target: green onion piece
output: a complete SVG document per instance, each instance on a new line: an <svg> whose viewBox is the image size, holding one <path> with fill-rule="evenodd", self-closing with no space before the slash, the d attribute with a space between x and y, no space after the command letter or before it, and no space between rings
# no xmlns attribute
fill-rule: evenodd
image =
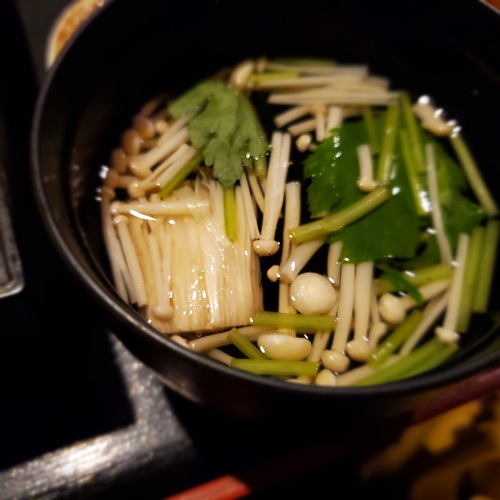
<svg viewBox="0 0 500 500"><path fill-rule="evenodd" d="M414 159L415 166L418 173L425 173L427 169L420 130L422 130L417 120L413 110L409 94L405 90L401 94L401 104L404 117L408 129L410 150Z"/></svg>
<svg viewBox="0 0 500 500"><path fill-rule="evenodd" d="M316 221L310 222L289 230L290 236L296 244L317 239L323 238L330 233L337 231L354 222L375 209L390 198L391 194L390 190L384 186L380 186L364 196L359 200L348 207L335 213L326 216Z"/></svg>
<svg viewBox="0 0 500 500"><path fill-rule="evenodd" d="M472 188L483 209L488 216L493 217L498 215L498 208L486 185L479 169L466 143L459 133L450 136L451 143Z"/></svg>
<svg viewBox="0 0 500 500"><path fill-rule="evenodd" d="M471 309L473 313L483 313L487 312L497 255L497 250L499 238L500 226L500 221L497 219L488 219L486 225L479 266L478 275L478 280L476 285L474 297Z"/></svg>
<svg viewBox="0 0 500 500"><path fill-rule="evenodd" d="M435 354L428 357L421 363L415 366L410 370L406 373L406 377L414 376L431 370L442 364L458 351L459 347L458 343L452 343L448 344L443 344L440 348Z"/></svg>
<svg viewBox="0 0 500 500"><path fill-rule="evenodd" d="M364 121L367 131L371 153L375 155L379 153L379 142L373 116L373 111L371 106L362 106L362 112Z"/></svg>
<svg viewBox="0 0 500 500"><path fill-rule="evenodd" d="M255 313L251 320L252 323L257 326L274 326L278 328L293 328L300 332L305 333L314 332L318 330L334 330L336 325L336 320L334 316L330 315L316 315L274 312L270 311L261 311Z"/></svg>
<svg viewBox="0 0 500 500"><path fill-rule="evenodd" d="M245 359L240 359L234 358L231 362L231 367L237 368L260 375L287 376L314 376L318 373L319 363L304 361L271 360Z"/></svg>
<svg viewBox="0 0 500 500"><path fill-rule="evenodd" d="M166 184L160 189L159 194L161 198L165 198L171 193L188 177L190 173L194 171L200 164L204 154L203 149L199 149L193 158L187 162L185 166L177 172L175 176Z"/></svg>
<svg viewBox="0 0 500 500"><path fill-rule="evenodd" d="M427 191L424 188L420 180L415 158L415 157L412 151L409 132L406 128L400 131L399 136L404 164L406 168L415 205L419 216L426 216L430 211L431 206Z"/></svg>
<svg viewBox="0 0 500 500"><path fill-rule="evenodd" d="M403 357L388 365L383 365L372 374L354 383L353 386L367 386L386 383L410 377L416 375L436 366L450 357L458 348L457 344L442 344L438 338L434 337L432 339Z"/></svg>
<svg viewBox="0 0 500 500"><path fill-rule="evenodd" d="M391 178L394 159L396 139L397 137L400 108L398 104L392 104L387 107L387 111L380 152L377 169L377 181L382 185L386 185L390 182Z"/></svg>
<svg viewBox="0 0 500 500"><path fill-rule="evenodd" d="M249 78L249 82L256 83L269 81L276 80L295 79L299 77L299 73L297 71L281 72L274 72L253 73Z"/></svg>
<svg viewBox="0 0 500 500"><path fill-rule="evenodd" d="M433 282L451 278L453 268L451 264L445 263L441 263L429 266L407 272L400 272L401 278L416 287L420 287ZM385 293L389 293L395 291L404 291L406 290L397 289L393 280L383 275L381 277L376 279L374 282L376 293L379 296Z"/></svg>
<svg viewBox="0 0 500 500"><path fill-rule="evenodd" d="M484 242L485 226L475 226L472 230L470 237L467 258L465 265L461 295L456 327L456 332L465 333L468 329L472 313L472 303L474 295L479 292L476 284L478 280L481 255Z"/></svg>
<svg viewBox="0 0 500 500"><path fill-rule="evenodd" d="M232 328L230 332L227 335L227 339L239 349L246 356L251 359L268 359L266 355L263 353L245 336L241 334L237 328Z"/></svg>
<svg viewBox="0 0 500 500"><path fill-rule="evenodd" d="M423 315L422 311L418 309L414 309L407 318L390 333L383 342L379 344L372 354L367 364L372 367L377 367L384 363L402 344L416 329L423 319Z"/></svg>
<svg viewBox="0 0 500 500"><path fill-rule="evenodd" d="M237 235L237 222L236 215L237 211L234 187L229 189L224 189L223 194L224 208L225 228L226 234L232 242L236 241Z"/></svg>

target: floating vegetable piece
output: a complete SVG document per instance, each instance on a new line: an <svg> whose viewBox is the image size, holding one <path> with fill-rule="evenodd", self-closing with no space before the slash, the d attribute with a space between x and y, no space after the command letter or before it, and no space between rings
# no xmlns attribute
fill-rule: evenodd
<svg viewBox="0 0 500 500"><path fill-rule="evenodd" d="M188 125L191 140L195 148L204 150L205 165L214 167L214 175L226 190L231 188L240 177L244 166L250 166L253 160L266 155L269 145L262 127L250 102L240 91L220 82L208 80L197 85L173 102L169 104L168 109L172 116L178 118L195 113Z"/></svg>

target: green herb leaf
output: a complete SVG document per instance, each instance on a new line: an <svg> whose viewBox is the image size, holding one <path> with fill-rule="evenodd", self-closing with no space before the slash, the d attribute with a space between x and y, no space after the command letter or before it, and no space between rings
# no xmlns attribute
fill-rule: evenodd
<svg viewBox="0 0 500 500"><path fill-rule="evenodd" d="M417 287L412 284L409 280L404 277L403 273L387 265L382 263L378 263L376 267L383 272L380 278L385 278L390 281L396 291L401 292L406 292L412 297L413 297L419 307L423 306L424 302L421 294Z"/></svg>
<svg viewBox="0 0 500 500"><path fill-rule="evenodd" d="M222 83L210 80L206 80L195 86L169 105L168 109L170 114L175 118L194 114L193 118L189 121L188 128L193 146L198 149L204 148L204 161L207 166L214 166L214 177L219 180L224 189L231 189L241 175L244 167L250 165L254 160L267 154L270 145L251 103L241 92Z"/></svg>
<svg viewBox="0 0 500 500"><path fill-rule="evenodd" d="M342 200L343 187L345 187L347 181L342 174L343 170L340 168L336 168L341 154L341 151L336 151L340 146L338 139L338 132L335 132L332 138L321 142L313 153L305 159L303 175L305 180L310 179L311 181L307 189L309 213L314 218L323 213L328 212Z"/></svg>
<svg viewBox="0 0 500 500"><path fill-rule="evenodd" d="M470 233L473 227L479 224L484 218L485 214L482 208L471 200L468 182L462 169L452 156L446 152L441 143L429 134L424 132L424 140L433 144L436 157L436 165L438 181L439 196L443 219L447 234L453 249L455 249L458 239L459 233Z"/></svg>
<svg viewBox="0 0 500 500"><path fill-rule="evenodd" d="M390 258L411 258L415 256L419 243L419 221L412 198L405 169L396 164L396 175L389 185L393 195L387 202L352 224L339 231L328 236L327 242L343 241L341 261L360 262ZM355 185L359 175L359 167L357 149L359 145L368 143L368 135L363 119L346 123L333 131L332 136L323 141L318 147L304 162L304 178L310 180L307 192L309 209L313 217L324 211L334 212L344 209L366 195ZM379 130L384 126L385 114L383 112L373 120Z"/></svg>
<svg viewBox="0 0 500 500"><path fill-rule="evenodd" d="M341 260L355 262L386 259L413 259L419 256L416 261L434 262L440 257L434 238L428 238L428 244L422 244L420 233L423 223L428 223L428 217L419 217L412 196L404 156L399 143L395 150L393 170L395 174L389 183L393 194L388 201L369 214L343 229L328 236L327 242L343 241ZM304 162L304 179L309 181L307 191L309 211L313 218L326 213L334 213L345 208L365 195L356 186L359 170L357 147L370 142L365 120L353 120L332 131L332 136L324 140ZM440 205L447 235L454 250L461 232L468 233L486 217L480 206L471 200L467 179L454 157L448 153L437 139L422 129L422 140L430 142L435 146ZM373 120L371 133L379 136L384 125L385 113L379 113ZM427 189L427 177L423 174L420 178L423 189Z"/></svg>

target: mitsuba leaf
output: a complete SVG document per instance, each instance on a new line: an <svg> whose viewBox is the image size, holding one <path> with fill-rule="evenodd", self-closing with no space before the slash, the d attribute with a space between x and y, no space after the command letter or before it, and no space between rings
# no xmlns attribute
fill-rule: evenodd
<svg viewBox="0 0 500 500"><path fill-rule="evenodd" d="M390 258L408 259L414 257L419 243L419 221L410 192L406 171L402 167L397 154L395 168L396 174L390 184L392 195L390 199L372 212L339 231L331 234L326 238L328 242L342 241L342 251L340 259L345 262L360 262ZM353 121L333 130L331 137L325 139L311 155L305 160L304 177L310 181L307 192L309 208L313 217L325 211L332 213L348 207L366 195L355 185L359 175L357 146L368 143L367 132L363 121ZM384 113L375 119L377 128L383 127Z"/></svg>
<svg viewBox="0 0 500 500"><path fill-rule="evenodd" d="M439 247L435 233L429 233L427 232L417 251L417 255L413 259L405 260L394 260L390 263L399 269L410 270L429 266L437 263L441 261L441 256Z"/></svg>
<svg viewBox="0 0 500 500"><path fill-rule="evenodd" d="M416 286L415 286L407 279L405 277L403 273L393 268L386 264L382 263L378 263L377 267L382 273L381 277L388 279L394 287L395 291L400 292L407 292L415 301L420 308L424 303L422 295Z"/></svg>
<svg viewBox="0 0 500 500"><path fill-rule="evenodd" d="M484 219L485 214L481 207L472 201L467 180L465 174L460 166L450 154L448 154L439 141L429 134L425 132L424 136L426 141L433 144L436 160L437 178L439 194L439 198L445 229L451 245L453 249L456 249L459 233L470 233L473 227L479 224Z"/></svg>
<svg viewBox="0 0 500 500"><path fill-rule="evenodd" d="M356 146L368 142L366 129L363 122L358 121L349 123L333 130L331 136L320 143L314 152L307 157L304 162L304 179L310 181L307 190L307 196L309 211L313 218L330 211L343 200L347 198L347 205L360 198L355 182L359 174Z"/></svg>
<svg viewBox="0 0 500 500"><path fill-rule="evenodd" d="M168 109L171 115L175 118L194 114L188 124L188 128L193 146L198 149L204 148L204 161L207 166L213 166L215 178L220 182L224 189L230 189L241 176L244 165L250 165L253 159L263 156L269 151L269 145L262 127L252 105L244 95L239 91L219 82L208 80L197 85L170 104Z"/></svg>

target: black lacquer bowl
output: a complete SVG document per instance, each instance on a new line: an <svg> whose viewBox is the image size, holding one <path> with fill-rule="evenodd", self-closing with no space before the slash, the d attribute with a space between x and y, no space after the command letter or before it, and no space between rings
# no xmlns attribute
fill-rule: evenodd
<svg viewBox="0 0 500 500"><path fill-rule="evenodd" d="M490 313L473 323L458 357L438 369L404 381L366 388L333 388L304 386L237 371L183 348L151 328L133 309L121 301L109 279L94 198L100 165L107 164L110 153L135 110L155 93L167 89L176 93L219 69L249 57L282 55L328 57L347 63L367 63L373 73L390 76L393 87L409 89L417 95L429 94L459 122L496 199L500 199L498 141L500 100L498 67L493 66L493 49L487 39L487 29L498 28L497 20L484 6L471 5L471 19L465 9L445 26L446 8L437 4L405 5L395 2L259 1L243 5L228 1L183 2L111 0L81 28L47 74L37 105L32 128L32 171L35 194L46 228L66 265L101 307L112 329L136 357L147 365L168 387L195 402L241 417L264 417L283 414L306 416L309 423L319 414L354 425L361 421L399 416L434 398L439 392L485 370L490 370L500 360L500 345L493 332L494 314L499 312L499 273L494 279ZM86 340L75 338L75 347Z"/></svg>

